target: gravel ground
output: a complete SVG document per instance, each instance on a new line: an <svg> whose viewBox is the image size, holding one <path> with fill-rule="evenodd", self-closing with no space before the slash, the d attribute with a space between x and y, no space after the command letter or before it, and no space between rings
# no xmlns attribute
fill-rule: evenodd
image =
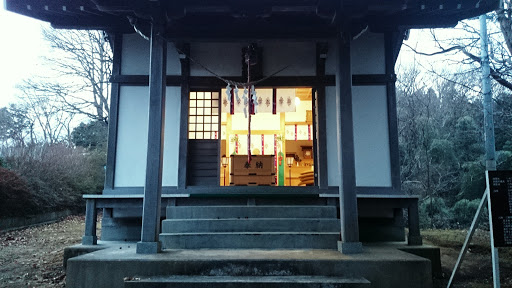
<svg viewBox="0 0 512 288"><path fill-rule="evenodd" d="M84 228L84 216L71 216L55 223L6 232L0 232L0 287L65 287L66 276L62 266L63 252L65 247L80 243ZM492 280L491 257L490 253L488 231L477 230L476 234L460 270L455 279L453 287L471 287L475 288L492 287ZM435 288L445 288L465 237L467 231L459 230L426 230L422 232L425 242L441 247L441 259L443 267L443 277L434 280ZM512 287L512 250L508 248L500 248L501 287Z"/></svg>
<svg viewBox="0 0 512 288"><path fill-rule="evenodd" d="M65 272L62 265L63 253L65 247L80 243L84 228L84 216L69 216L63 220L55 223L6 232L0 232L0 287L65 287Z"/></svg>

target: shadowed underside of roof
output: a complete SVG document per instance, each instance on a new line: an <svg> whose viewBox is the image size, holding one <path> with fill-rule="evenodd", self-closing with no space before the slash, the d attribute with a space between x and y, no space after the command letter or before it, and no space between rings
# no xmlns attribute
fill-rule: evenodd
<svg viewBox="0 0 512 288"><path fill-rule="evenodd" d="M343 1L321 0L253 0L249 1L229 0L177 0L173 1L139 0L4 0L6 10L49 22L56 28L99 29L111 32L133 32L133 24L138 23L142 27L155 19L155 15L167 25L167 36L171 38L256 38L260 37L273 38L322 38L332 36L339 28L341 23L349 23L355 33L366 27L374 31L394 31L412 28L445 27L453 26L460 20L476 16L497 9L500 0L347 0Z"/></svg>

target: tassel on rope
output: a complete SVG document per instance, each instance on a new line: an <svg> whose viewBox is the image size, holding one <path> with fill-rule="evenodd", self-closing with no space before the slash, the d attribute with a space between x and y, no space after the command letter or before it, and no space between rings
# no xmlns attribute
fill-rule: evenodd
<svg viewBox="0 0 512 288"><path fill-rule="evenodd" d="M247 112L248 101L248 97L249 91L248 93L247 87L244 87L244 90L243 97L242 97L244 101L244 113L246 119L248 117Z"/></svg>
<svg viewBox="0 0 512 288"><path fill-rule="evenodd" d="M230 94L230 103L231 101L230 108L230 114L233 115L234 115L235 111L235 106L234 93L233 89L231 89Z"/></svg>
<svg viewBox="0 0 512 288"><path fill-rule="evenodd" d="M228 84L226 87L226 95L229 106L231 106L231 91L232 89L230 85Z"/></svg>
<svg viewBox="0 0 512 288"><path fill-rule="evenodd" d="M248 128L247 143L248 143L247 147L248 151L247 150L248 159L248 163L250 164L252 159L251 150L251 117L252 113L251 108L253 107L252 102L252 98L250 95L253 93L251 87L250 87L248 92L249 98L248 104L249 108L248 123Z"/></svg>
<svg viewBox="0 0 512 288"><path fill-rule="evenodd" d="M252 115L256 115L254 114L257 113L257 104L258 106L257 98L257 94L255 90L254 85L251 88L251 93L252 105L251 109Z"/></svg>

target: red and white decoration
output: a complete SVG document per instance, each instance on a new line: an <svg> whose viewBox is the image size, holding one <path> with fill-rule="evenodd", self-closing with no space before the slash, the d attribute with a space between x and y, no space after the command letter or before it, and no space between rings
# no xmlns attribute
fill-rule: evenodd
<svg viewBox="0 0 512 288"><path fill-rule="evenodd" d="M296 112L295 93L295 89L283 89L275 90L262 88L264 89L255 89L255 94L253 94L254 109L252 115L259 113L272 113L274 114L284 112ZM237 87L227 86L222 95L222 101L221 106L222 112L231 114L238 113L243 113L247 118L247 114L250 110L247 109L249 100L248 94L250 89L246 89L242 90Z"/></svg>

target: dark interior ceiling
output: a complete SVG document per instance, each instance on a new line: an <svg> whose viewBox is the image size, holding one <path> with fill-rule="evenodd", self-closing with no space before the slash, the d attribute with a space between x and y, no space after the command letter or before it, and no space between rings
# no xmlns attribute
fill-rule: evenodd
<svg viewBox="0 0 512 288"><path fill-rule="evenodd" d="M497 8L500 0L347 0L343 1L321 0L257 0L251 1L229 0L181 0L169 1L147 0L4 0L6 9L10 11L49 22L57 28L98 29L114 32L133 32L132 24L137 23L141 31L147 30L151 21L157 18L167 24L167 37L176 39L193 38L322 38L331 37L339 28L342 23L350 23L354 34L367 26L374 31L393 31L413 28L444 27L454 26L459 20L477 16Z"/></svg>

